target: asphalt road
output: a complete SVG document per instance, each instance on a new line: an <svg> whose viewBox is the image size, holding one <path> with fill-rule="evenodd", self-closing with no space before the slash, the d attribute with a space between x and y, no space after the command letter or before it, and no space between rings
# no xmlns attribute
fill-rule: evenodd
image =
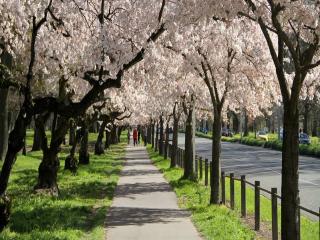
<svg viewBox="0 0 320 240"><path fill-rule="evenodd" d="M222 142L222 170L227 173L234 172L236 176L245 175L248 181L253 182L258 179L261 183L261 187L268 189L274 187L278 188L279 195L281 191L281 152L260 147L254 147L233 143ZM319 211L320 203L320 159L310 157L300 156L299 174L299 179L300 197L301 205L317 212ZM197 137L196 140L196 150L197 154L210 160L212 155L211 146L211 140ZM179 134L178 143L180 147L184 147L184 134Z"/></svg>

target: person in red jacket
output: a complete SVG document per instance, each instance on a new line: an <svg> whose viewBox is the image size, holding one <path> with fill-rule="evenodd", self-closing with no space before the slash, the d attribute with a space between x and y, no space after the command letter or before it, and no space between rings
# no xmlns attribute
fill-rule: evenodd
<svg viewBox="0 0 320 240"><path fill-rule="evenodd" d="M138 137L138 132L136 128L134 128L133 133L133 137L134 147L137 143Z"/></svg>

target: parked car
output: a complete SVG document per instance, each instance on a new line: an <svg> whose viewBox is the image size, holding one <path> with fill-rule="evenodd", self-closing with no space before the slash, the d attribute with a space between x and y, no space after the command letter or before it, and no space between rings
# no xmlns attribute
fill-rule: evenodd
<svg viewBox="0 0 320 240"><path fill-rule="evenodd" d="M309 144L307 145L311 144L311 141L309 135L305 133L300 133L299 136L299 144Z"/></svg>
<svg viewBox="0 0 320 240"><path fill-rule="evenodd" d="M311 140L308 134L301 132L303 133L299 133L299 144L309 144L307 145L311 144ZM281 128L280 133L280 140L283 141L283 131Z"/></svg>
<svg viewBox="0 0 320 240"><path fill-rule="evenodd" d="M258 131L257 134L257 138L267 141L268 141L268 136L267 132L260 130L262 131Z"/></svg>
<svg viewBox="0 0 320 240"><path fill-rule="evenodd" d="M229 137L233 137L233 133L231 129L226 128L222 128L222 130L221 135L224 136Z"/></svg>

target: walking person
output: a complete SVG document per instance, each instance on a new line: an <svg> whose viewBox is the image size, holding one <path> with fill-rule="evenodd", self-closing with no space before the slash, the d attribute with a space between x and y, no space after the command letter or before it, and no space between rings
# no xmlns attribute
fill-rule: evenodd
<svg viewBox="0 0 320 240"><path fill-rule="evenodd" d="M133 133L133 139L134 147L137 143L138 145L138 132L136 128L134 128Z"/></svg>

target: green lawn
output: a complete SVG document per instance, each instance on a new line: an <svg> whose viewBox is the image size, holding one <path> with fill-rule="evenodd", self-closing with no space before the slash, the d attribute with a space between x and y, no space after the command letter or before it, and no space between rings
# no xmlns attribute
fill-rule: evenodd
<svg viewBox="0 0 320 240"><path fill-rule="evenodd" d="M176 168L170 169L170 160L165 160L151 149L149 145L148 150L151 158L164 174L166 178L174 188L179 198L179 202L182 207L189 209L193 212L193 219L197 227L204 235L208 239L252 239L255 233L247 227L240 223L240 195L241 191L240 186L240 182L235 181L235 211L232 211L223 206L220 207L216 206L208 205L209 201L209 187L204 187L204 179L203 179L197 183L180 179L183 173L182 168ZM319 222L310 220L309 218L302 216L301 221L301 240L317 239L319 235ZM271 201L262 195L260 199L261 209L261 219L264 230L271 231ZM247 187L246 191L247 193L247 214L252 218L254 214L254 191L251 187ZM227 204L230 199L230 183L229 178L226 178L226 196ZM281 230L280 221L281 211L280 207L278 207L278 213L279 233ZM227 235L231 237L225 237Z"/></svg>
<svg viewBox="0 0 320 240"><path fill-rule="evenodd" d="M223 206L208 205L209 199L209 189L202 185L188 180L180 180L183 173L182 168L175 168L171 169L169 168L170 164L169 160L166 160L153 151L149 145L148 147L148 151L151 158L156 165L164 174L166 178L174 189L179 199L179 206L187 209L192 212L192 219L197 228L206 239L225 240L230 240L255 239L255 232L251 230L241 222L236 212L229 210L227 207Z"/></svg>
<svg viewBox="0 0 320 240"><path fill-rule="evenodd" d="M121 143L113 146L104 155L96 156L90 153L90 164L86 166L80 165L77 175L73 175L68 171L63 170L66 151L60 154L61 163L58 180L61 195L57 198L33 193L33 187L36 183L37 171L42 154L41 152L36 152L28 153L26 157L19 154L11 176L8 190L8 194L13 198L13 204L11 221L9 225L0 235L0 239L29 240L59 240L85 239L100 240L104 239L104 225L106 213L111 203L114 191L122 164L122 159L125 153L125 140ZM94 140L96 136L90 134L90 140ZM29 138L33 134L28 132ZM28 145L32 144L28 141Z"/></svg>

